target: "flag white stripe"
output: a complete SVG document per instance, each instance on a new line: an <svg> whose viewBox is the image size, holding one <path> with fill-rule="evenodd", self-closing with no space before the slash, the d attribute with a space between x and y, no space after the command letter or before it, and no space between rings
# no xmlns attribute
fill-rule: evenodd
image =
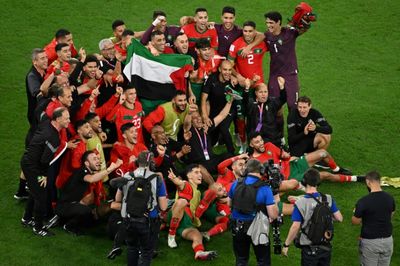
<svg viewBox="0 0 400 266"><path fill-rule="evenodd" d="M146 80L165 84L166 83L173 83L172 79L170 78L170 74L180 69L179 67L171 66L157 62L157 61L150 60L137 54L133 54L128 64L125 66L124 71L125 76L131 81L131 75L137 75L141 77Z"/></svg>

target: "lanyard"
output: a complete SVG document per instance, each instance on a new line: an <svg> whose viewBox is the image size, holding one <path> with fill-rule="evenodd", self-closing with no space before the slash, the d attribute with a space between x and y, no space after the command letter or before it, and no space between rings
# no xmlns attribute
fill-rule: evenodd
<svg viewBox="0 0 400 266"><path fill-rule="evenodd" d="M202 137L200 135L199 131L195 128L195 130L198 136L201 146L203 150L203 152L208 152L207 145L207 141L205 132L203 132L204 138L204 142L203 144Z"/></svg>
<svg viewBox="0 0 400 266"><path fill-rule="evenodd" d="M263 109L264 103L261 103L261 106L258 106L259 112L259 120L257 124L256 129L255 131L258 132L260 132L262 127L262 121Z"/></svg>

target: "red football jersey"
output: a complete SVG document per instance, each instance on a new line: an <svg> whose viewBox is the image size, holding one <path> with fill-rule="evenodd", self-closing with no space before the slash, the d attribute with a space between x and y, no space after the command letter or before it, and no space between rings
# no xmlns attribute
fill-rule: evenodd
<svg viewBox="0 0 400 266"><path fill-rule="evenodd" d="M248 45L245 41L243 37L233 42L229 50L229 54L228 58L233 61L235 61L235 67L236 71L246 78L252 79L256 75L260 76L261 80L256 83L264 82L263 65L263 57L265 53L269 50L264 42L263 42L253 48L251 52L245 57L241 57L242 50Z"/></svg>
<svg viewBox="0 0 400 266"><path fill-rule="evenodd" d="M113 147L110 154L110 162L115 162L119 159L120 159L124 162L123 163L117 171L117 175L118 174L124 174L128 172L134 171L137 168L134 162L130 162L130 158L131 156L135 156L137 158L140 152L148 150L147 149L147 148L144 144L140 143L138 143L131 149L128 148L125 144L120 142L116 142L113 146ZM122 173L118 173L119 172L118 170L122 171Z"/></svg>
<svg viewBox="0 0 400 266"><path fill-rule="evenodd" d="M266 151L257 157L253 157L263 163L267 162L270 158L274 160L274 164L281 164L281 173L285 176L286 180L289 177L290 173L290 167L289 160L284 160L280 161L280 156L281 152L280 148L279 148L272 143L270 142L264 144L265 150Z"/></svg>
<svg viewBox="0 0 400 266"><path fill-rule="evenodd" d="M188 36L189 42L189 48L195 48L195 46L196 42L200 39L207 39L210 41L211 47L217 50L218 46L218 37L217 33L215 29L208 29L204 32L202 33L198 32L195 26L195 23L191 23L182 27L181 30L183 32Z"/></svg>

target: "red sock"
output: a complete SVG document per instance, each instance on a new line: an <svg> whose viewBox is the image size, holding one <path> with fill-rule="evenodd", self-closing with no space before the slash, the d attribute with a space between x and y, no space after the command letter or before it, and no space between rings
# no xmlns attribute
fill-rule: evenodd
<svg viewBox="0 0 400 266"><path fill-rule="evenodd" d="M179 226L180 222L180 218L176 217L172 217L171 222L170 220L170 224L169 235L176 235L176 231Z"/></svg>
<svg viewBox="0 0 400 266"><path fill-rule="evenodd" d="M328 164L331 170L332 169L333 170L337 168L337 165L333 158L330 158L328 162Z"/></svg>
<svg viewBox="0 0 400 266"><path fill-rule="evenodd" d="M219 223L217 224L211 228L208 232L208 234L210 237L221 233L227 230L227 228L228 224L226 223Z"/></svg>
<svg viewBox="0 0 400 266"><path fill-rule="evenodd" d="M351 182L351 176L347 175L339 175L340 178L340 182L343 182L341 183L346 182Z"/></svg>
<svg viewBox="0 0 400 266"><path fill-rule="evenodd" d="M240 138L243 143L246 141L246 129L245 120L242 118L240 118L236 120L236 122L238 133Z"/></svg>
<svg viewBox="0 0 400 266"><path fill-rule="evenodd" d="M199 251L204 251L205 250L203 245L201 244L199 244L193 248L195 254Z"/></svg>
<svg viewBox="0 0 400 266"><path fill-rule="evenodd" d="M216 197L217 196L215 191L211 189L209 189L205 191L203 198L200 202L200 203L195 212L195 216L199 218L200 218L207 209L209 207L210 203L212 203Z"/></svg>

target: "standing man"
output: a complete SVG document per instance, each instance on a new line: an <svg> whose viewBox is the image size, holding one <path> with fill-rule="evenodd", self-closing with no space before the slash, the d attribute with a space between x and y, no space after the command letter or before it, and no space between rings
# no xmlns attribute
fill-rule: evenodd
<svg viewBox="0 0 400 266"><path fill-rule="evenodd" d="M149 28L145 31L141 39L141 44L145 45L149 42L151 37L151 33L154 31L159 31L163 33L165 37L166 43L167 46L172 47L174 44L174 39L178 34L180 32L180 28L179 26L175 26L167 25L167 16L165 12L163 11L154 11L153 14L153 21Z"/></svg>
<svg viewBox="0 0 400 266"><path fill-rule="evenodd" d="M270 67L269 84L268 84L270 95L274 97L279 97L279 87L277 79L280 76L284 78L286 82L287 98L287 102L289 110L294 109L298 95L299 89L297 60L296 56L295 47L296 41L298 36L305 32L307 28L298 29L291 27L282 27L282 15L278 12L273 11L265 14L264 16L266 20L267 27L267 31L265 34L265 41L270 53ZM281 128L282 135L283 137L283 112L279 112L277 121L279 124L278 128Z"/></svg>
<svg viewBox="0 0 400 266"><path fill-rule="evenodd" d="M194 20L195 22L182 27L181 30L183 32L188 36L189 40L189 48L194 49L197 42L201 39L207 39L210 43L212 48L216 50L218 49L218 37L217 33L215 29L208 29L208 14L206 8L197 8L195 12Z"/></svg>
<svg viewBox="0 0 400 266"><path fill-rule="evenodd" d="M333 217L331 218L342 223L343 217L331 195L323 195L316 190L320 182L320 176L318 170L311 168L304 173L304 183L306 187L306 195L302 198L296 201L292 215L292 225L289 230L288 235L283 245L282 254L287 256L289 247L300 231L299 243L302 249L301 256L301 265L313 265L330 266L331 252L332 247L329 241L323 244L312 243L306 234L308 234L310 229L309 225L318 201L327 202Z"/></svg>
<svg viewBox="0 0 400 266"><path fill-rule="evenodd" d="M37 105L37 98L40 91L41 84L43 83L46 70L48 65L48 61L47 56L44 50L39 48L34 48L31 55L32 62L32 66L30 70L26 76L26 92L28 105L27 108L27 118L31 128L34 123L34 112ZM25 188L26 184L26 181L21 171L19 186L17 193L14 196L15 199L25 199L28 197L28 193ZM26 138L30 138L32 133L30 129Z"/></svg>
<svg viewBox="0 0 400 266"><path fill-rule="evenodd" d="M276 204L279 200L279 194L273 195L269 186L265 184L260 184L262 176L261 175L262 165L258 160L250 159L246 165L247 175L242 181L235 181L232 186L229 192L229 198L232 203L231 225L233 240L233 248L236 259L236 265L248 265L250 245L252 244L255 255L256 255L257 265L271 265L270 248L270 244L268 240L266 244L260 244L256 245L252 242L252 238L247 233L248 230L256 215L257 211L261 211L268 216L271 221L278 217L278 208ZM243 189L238 188L243 185L255 189L256 191L253 197L253 193L244 193L242 196ZM242 210L248 208L240 208L244 206L256 207L249 212L245 212ZM252 196L246 196L250 194L252 194ZM239 192L235 193L237 189Z"/></svg>
<svg viewBox="0 0 400 266"><path fill-rule="evenodd" d="M264 82L263 65L263 60L264 54L269 50L264 42L254 45L257 35L256 26L255 22L251 21L246 21L243 25L243 36L239 38L233 42L229 49L229 55L228 59L235 64L236 76L241 86L245 87L245 79L250 79L253 87ZM251 45L252 47L246 55L243 54L244 50Z"/></svg>
<svg viewBox="0 0 400 266"><path fill-rule="evenodd" d="M323 115L317 110L312 107L311 99L307 96L303 96L298 99L297 108L293 109L288 116L287 120L288 128L288 139L291 155L299 157L305 153L309 153L319 149L323 149L327 150L331 140L332 128Z"/></svg>
<svg viewBox="0 0 400 266"><path fill-rule="evenodd" d="M224 108L227 102L226 97L228 93L232 92L232 87L231 83L232 77L232 71L233 67L231 62L225 59L220 65L217 72L211 74L203 86L201 96L201 111L203 120L207 126L211 126L213 120ZM234 155L235 150L229 130L229 128L233 120L232 115L228 115L216 128L211 135L212 146L218 142L219 136L221 136L225 143L228 152ZM230 114L232 114L234 110L231 106ZM238 85L235 89L236 90L240 89Z"/></svg>
<svg viewBox="0 0 400 266"><path fill-rule="evenodd" d="M56 45L62 43L67 44L68 47L72 57L77 57L78 53L74 45L72 33L66 29L59 29L55 34L55 36L49 44L44 47L48 60L48 65L52 64L52 62L56 60L58 56L57 54Z"/></svg>
<svg viewBox="0 0 400 266"><path fill-rule="evenodd" d="M118 189L116 200L122 202L121 211L121 215L124 220L124 225L126 228L126 241L128 249L128 265L138 265L139 255L139 249L141 252L141 257L142 261L140 265L150 265L153 254L153 250L158 240L159 227L158 216L159 210L164 212L167 208L167 202L165 185L161 177L152 171L152 167L154 155L148 151L144 151L139 154L136 162L139 167L132 173L128 173L123 177L126 181L124 185ZM139 179L134 180L134 177L142 177L149 180L151 187L151 194L147 203L147 207L143 214L139 210L138 202L133 202L133 198L141 202L139 198L144 196L140 194L146 188L141 189L140 184L137 188L130 189L130 187L135 187L135 182L140 182Z"/></svg>
<svg viewBox="0 0 400 266"><path fill-rule="evenodd" d="M21 221L23 225L28 225L33 226L33 231L36 235L43 236L49 236L54 235L43 227L43 218L46 212L47 194L46 190L48 170L50 166L55 160L56 152L60 144L60 140L59 133L63 128L67 128L70 121L69 113L66 108L61 107L54 110L51 121L43 122L36 132L26 150L21 160L21 166L23 173L27 180L30 195L27 203L24 215Z"/></svg>
<svg viewBox="0 0 400 266"><path fill-rule="evenodd" d="M381 176L378 172L373 171L366 174L366 184L370 193L359 200L356 205L352 219L352 223L356 225L362 224L360 237L359 251L360 263L367 266L371 265L388 266L390 265L391 258L393 251L393 242L391 217L392 219L395 209L395 202L392 196L382 190L380 183Z"/></svg>

